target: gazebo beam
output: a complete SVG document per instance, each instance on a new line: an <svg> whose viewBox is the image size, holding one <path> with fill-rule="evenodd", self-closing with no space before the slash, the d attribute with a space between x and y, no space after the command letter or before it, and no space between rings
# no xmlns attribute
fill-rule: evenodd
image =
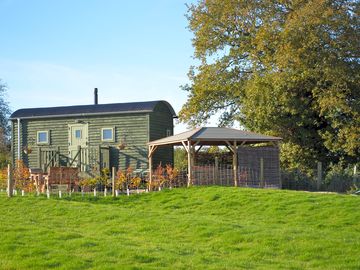
<svg viewBox="0 0 360 270"><path fill-rule="evenodd" d="M202 149L203 145L200 145L198 149L196 150L196 154L197 153Z"/></svg>

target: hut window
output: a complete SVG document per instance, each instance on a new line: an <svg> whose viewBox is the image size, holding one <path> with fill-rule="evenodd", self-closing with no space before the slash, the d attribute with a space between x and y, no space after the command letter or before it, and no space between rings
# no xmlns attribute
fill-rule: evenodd
<svg viewBox="0 0 360 270"><path fill-rule="evenodd" d="M49 144L49 131L38 131L37 134L37 143L40 144Z"/></svg>
<svg viewBox="0 0 360 270"><path fill-rule="evenodd" d="M102 141L106 141L113 142L114 140L114 128L102 128L101 135L101 137Z"/></svg>
<svg viewBox="0 0 360 270"><path fill-rule="evenodd" d="M166 135L167 137L171 136L171 130L169 129L166 130Z"/></svg>
<svg viewBox="0 0 360 270"><path fill-rule="evenodd" d="M81 130L75 130L75 138L77 139L81 139L82 138L82 134Z"/></svg>

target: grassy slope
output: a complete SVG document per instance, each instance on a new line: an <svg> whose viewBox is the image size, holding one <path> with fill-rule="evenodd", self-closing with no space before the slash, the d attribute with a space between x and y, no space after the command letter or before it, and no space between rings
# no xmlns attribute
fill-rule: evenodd
<svg viewBox="0 0 360 270"><path fill-rule="evenodd" d="M31 197L7 199L3 193L0 197L0 268L5 269L47 269L51 268L74 269L86 269L90 268L103 269L189 269L360 269L360 197L329 194L314 194L301 192L231 188L209 187L201 188L181 189L114 199L108 197L96 200L84 199L61 200Z"/></svg>

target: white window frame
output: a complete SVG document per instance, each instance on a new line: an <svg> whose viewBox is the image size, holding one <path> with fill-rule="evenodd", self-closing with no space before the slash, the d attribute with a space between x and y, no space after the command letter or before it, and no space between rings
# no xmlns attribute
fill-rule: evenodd
<svg viewBox="0 0 360 270"><path fill-rule="evenodd" d="M46 145L50 144L50 134L49 130L40 130L42 131L37 131L37 135L36 138L37 144L42 145ZM46 135L46 141L41 142L39 141L39 137L40 133L45 133Z"/></svg>
<svg viewBox="0 0 360 270"><path fill-rule="evenodd" d="M102 128L101 131L101 141L106 142L115 142L115 128L113 127L104 127L106 128ZM111 130L112 134L112 138L110 139L104 139L104 131L107 130Z"/></svg>

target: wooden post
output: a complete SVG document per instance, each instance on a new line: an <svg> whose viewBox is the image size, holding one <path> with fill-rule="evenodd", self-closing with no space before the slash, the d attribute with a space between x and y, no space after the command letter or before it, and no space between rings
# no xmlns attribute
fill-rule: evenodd
<svg viewBox="0 0 360 270"><path fill-rule="evenodd" d="M353 184L356 185L357 185L357 166L355 163L353 170Z"/></svg>
<svg viewBox="0 0 360 270"><path fill-rule="evenodd" d="M238 142L234 141L233 148L233 165L234 181L234 186L237 187L238 185L238 166L237 149L237 143Z"/></svg>
<svg viewBox="0 0 360 270"><path fill-rule="evenodd" d="M319 191L321 187L322 179L322 162L317 162L317 190Z"/></svg>
<svg viewBox="0 0 360 270"><path fill-rule="evenodd" d="M282 180L281 175L280 160L280 144L278 141L277 145L278 151L278 162L279 178L279 189L282 189Z"/></svg>
<svg viewBox="0 0 360 270"><path fill-rule="evenodd" d="M153 166L153 162L152 157L154 153L158 146L154 145L149 145L148 152L149 168L149 190L151 190L152 186L152 174L153 174L152 170Z"/></svg>
<svg viewBox="0 0 360 270"><path fill-rule="evenodd" d="M38 153L38 168L42 169L42 158L41 149L39 146L38 151L37 155Z"/></svg>
<svg viewBox="0 0 360 270"><path fill-rule="evenodd" d="M192 183L192 153L191 147L192 148L190 139L187 143L188 160L188 180L187 187L190 187Z"/></svg>
<svg viewBox="0 0 360 270"><path fill-rule="evenodd" d="M218 181L219 183L219 160L217 156L215 158L215 166L214 171L215 169L214 176L214 184L215 186Z"/></svg>
<svg viewBox="0 0 360 270"><path fill-rule="evenodd" d="M149 155L148 153L149 157L148 155L149 163L149 187L148 187L151 192L152 184L152 169L153 165L152 154L151 150L152 150L151 146L149 146Z"/></svg>
<svg viewBox="0 0 360 270"><path fill-rule="evenodd" d="M102 168L103 164L102 165L101 150L101 145L99 145L98 148L98 157L99 171L99 175L101 175Z"/></svg>
<svg viewBox="0 0 360 270"><path fill-rule="evenodd" d="M82 163L81 158L82 160L81 153L81 146L78 146L77 150L78 148L78 165L77 163L80 173L82 171L81 168L81 161Z"/></svg>
<svg viewBox="0 0 360 270"><path fill-rule="evenodd" d="M8 197L12 197L13 195L13 185L12 181L11 166L12 165L8 164L8 174L7 185Z"/></svg>
<svg viewBox="0 0 360 270"><path fill-rule="evenodd" d="M265 184L264 186L264 162L263 158L260 158L260 187L263 188L264 188Z"/></svg>
<svg viewBox="0 0 360 270"><path fill-rule="evenodd" d="M60 167L60 146L58 146L57 151L57 166Z"/></svg>
<svg viewBox="0 0 360 270"><path fill-rule="evenodd" d="M112 167L112 196L115 197L115 167Z"/></svg>

